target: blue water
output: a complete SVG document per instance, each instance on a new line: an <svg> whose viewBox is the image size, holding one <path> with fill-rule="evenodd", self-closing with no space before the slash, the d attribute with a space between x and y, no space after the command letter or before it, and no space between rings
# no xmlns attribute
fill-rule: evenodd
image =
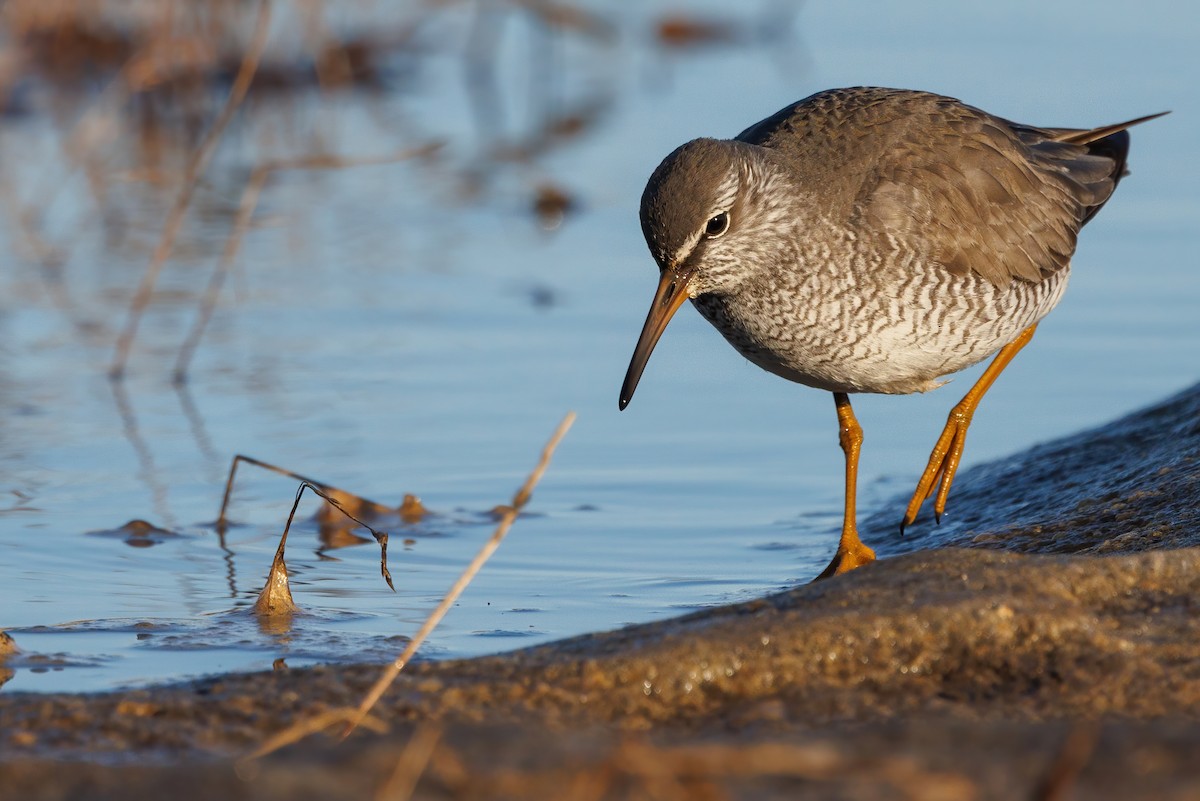
<svg viewBox="0 0 1200 801"><path fill-rule="evenodd" d="M449 10L431 26L417 76L385 93L259 103L222 145L139 335L125 382L115 386L104 375L114 341L171 199L110 159L110 193L98 204L82 173L63 168L65 130L46 109L0 122L2 266L0 270L0 623L24 649L4 690L99 690L213 672L356 659L385 659L399 651L492 529L488 509L512 497L556 422L570 408L580 417L509 538L421 651L429 657L479 655L750 597L811 578L831 556L840 522L842 462L829 395L784 382L749 365L690 309L682 309L659 345L630 409L617 413L617 392L657 275L636 224L643 181L666 152L695 135L727 136L821 87L869 83L935 90L1028 123L1087 127L1171 108L1173 115L1135 130L1130 177L1082 238L1067 298L987 397L971 431L966 466L1110 419L1195 382L1200 364L1196 131L1197 11L1181 3L1151 2L1096 10L1091 3L977 5L937 2L867 9L853 3L808 2L795 18L794 33L759 37L759 11L731 18L725 3L687 6L737 23L738 43L665 52L647 34L656 16L684 4L593 5L618 31L611 44L564 34L555 45L556 78L539 84L525 51L540 34L520 17L509 19L497 59L503 122L491 131L475 126L460 49L469 18ZM244 612L260 587L296 488L294 481L244 467L223 548L212 527L232 454L245 453L388 504L414 492L437 516L391 532L392 593L381 580L372 543L321 554L313 525L294 530L287 555L296 602L305 610L288 633L263 631ZM268 185L185 391L172 388L169 370L227 234L248 170L262 158L326 149L354 157L395 151L433 138L448 142L439 162L280 175ZM927 396L855 399L866 434L861 483L863 509L875 509L911 488L947 413L978 370ZM547 100L602 109L597 125L522 164L496 165L486 157L501 136L520 138ZM66 253L61 292L55 291L14 211L14 202L45 209L41 237ZM527 211L533 187L544 180L564 187L579 203L557 231L543 231ZM145 548L104 533L138 517L178 534Z"/></svg>

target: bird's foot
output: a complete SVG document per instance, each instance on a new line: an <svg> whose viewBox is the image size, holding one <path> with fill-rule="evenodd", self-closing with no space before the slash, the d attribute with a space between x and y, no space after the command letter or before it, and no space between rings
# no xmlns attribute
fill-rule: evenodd
<svg viewBox="0 0 1200 801"><path fill-rule="evenodd" d="M943 431L932 450L930 458L906 510L900 529L902 535L906 527L914 522L923 503L936 492L934 507L935 519L939 522L944 513L950 488L959 466L966 439L966 435L974 409L965 401L954 407L949 416Z"/></svg>
<svg viewBox="0 0 1200 801"><path fill-rule="evenodd" d="M814 581L827 578L845 573L876 560L874 551L869 547L859 541L847 547L843 547L840 545L833 559L825 569Z"/></svg>

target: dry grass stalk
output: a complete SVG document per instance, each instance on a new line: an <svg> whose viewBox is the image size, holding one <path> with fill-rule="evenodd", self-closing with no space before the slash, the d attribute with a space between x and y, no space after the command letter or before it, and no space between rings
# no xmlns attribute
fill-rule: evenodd
<svg viewBox="0 0 1200 801"><path fill-rule="evenodd" d="M306 480L302 480L286 523L265 584L251 610L261 619L274 618L285 618L299 611L291 594L285 558L286 542L300 501L306 489L310 489L355 522L367 528L381 546L381 574L390 588L395 589L387 564L388 533L377 531L344 509L339 501Z"/></svg>
<svg viewBox="0 0 1200 801"><path fill-rule="evenodd" d="M376 801L409 801L421 776L424 772L441 738L442 730L437 724L427 724L417 729L401 753L395 768L389 777L377 790L374 797Z"/></svg>
<svg viewBox="0 0 1200 801"><path fill-rule="evenodd" d="M1032 801L1064 801L1076 784L1079 776L1091 758L1098 743L1101 726L1095 722L1083 722L1075 725L1068 733L1059 750L1048 767L1046 772L1034 789L1031 795Z"/></svg>
<svg viewBox="0 0 1200 801"><path fill-rule="evenodd" d="M231 499L233 486L239 464L244 462L307 484L328 500L331 495L338 500L330 502L350 518L355 519L353 515L346 510L346 499L353 499L353 505L356 510L378 515L398 511L358 495L275 465L238 453L233 458L227 479L220 511L215 526L219 532L224 532L228 525L227 512Z"/></svg>
<svg viewBox="0 0 1200 801"><path fill-rule="evenodd" d="M269 738L255 750L238 761L236 765L239 775L244 777L254 772L253 766L254 760L339 724L345 723L354 717L357 711L346 706L325 711L311 717L304 719ZM387 724L375 717L369 716L358 722L365 728L380 734L388 732Z"/></svg>
<svg viewBox="0 0 1200 801"><path fill-rule="evenodd" d="M289 616L299 611L299 607L295 603L290 590L287 568L284 559L284 543L286 530L275 555L265 584L252 609L259 618Z"/></svg>
<svg viewBox="0 0 1200 801"><path fill-rule="evenodd" d="M132 344L142 315L149 302L159 274L171 252L178 232L200 177L206 168L225 129L245 97L256 72L265 48L271 15L270 0L261 0L251 41L243 57L227 98L214 123L194 152L186 168L182 185L169 212L160 240L131 302L126 325L118 339L109 373L110 377L116 379L123 377Z"/></svg>
<svg viewBox="0 0 1200 801"><path fill-rule="evenodd" d="M185 381L193 357L214 310L225 279L239 250L266 182L273 173L291 170L329 170L390 164L432 154L442 146L438 141L384 156L352 158L329 155L318 155L271 160L257 166L253 171L243 191L233 229L227 238L219 261L211 276L199 306L195 323L181 346L173 373L173 380L178 384Z"/></svg>
<svg viewBox="0 0 1200 801"><path fill-rule="evenodd" d="M306 482L302 482L295 499L270 568L268 578L253 607L253 612L261 618L267 617L288 616L300 610L291 595L286 565L284 559L287 538L300 500L306 487L311 486Z"/></svg>
<svg viewBox="0 0 1200 801"><path fill-rule="evenodd" d="M426 638L433 630L499 546L522 509L529 501L536 486L547 468L555 450L575 420L575 412L569 412L560 423L544 448L538 463L523 485L514 496L510 508L506 510L492 535L476 555L412 639L401 655L386 668L359 705L357 714L363 716L367 714L409 661ZM357 724L352 720L342 734L343 738L349 735Z"/></svg>
<svg viewBox="0 0 1200 801"><path fill-rule="evenodd" d="M277 560L282 561L282 555L287 536L296 513L298 505L305 489L309 489L356 523L368 530L376 540L380 547L381 553L381 561L380 565L381 575L391 590L395 593L395 588L387 564L387 550L389 535L374 528L347 510L335 495L328 493L306 481L300 485L283 533L277 555Z"/></svg>

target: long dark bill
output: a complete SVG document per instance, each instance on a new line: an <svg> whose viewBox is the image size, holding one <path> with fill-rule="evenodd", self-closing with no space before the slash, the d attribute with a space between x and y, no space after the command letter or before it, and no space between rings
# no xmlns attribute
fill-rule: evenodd
<svg viewBox="0 0 1200 801"><path fill-rule="evenodd" d="M664 270L640 336L636 346L622 386L619 401L619 409L623 410L628 405L637 386L651 353L673 315L688 297L686 286L688 275L681 275L676 270Z"/></svg>

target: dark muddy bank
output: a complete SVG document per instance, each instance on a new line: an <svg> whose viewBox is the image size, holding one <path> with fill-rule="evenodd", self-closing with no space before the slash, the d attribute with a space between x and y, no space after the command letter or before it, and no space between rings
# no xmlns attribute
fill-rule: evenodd
<svg viewBox="0 0 1200 801"><path fill-rule="evenodd" d="M1039 782L1059 781L1086 798L1193 798L1200 787L1200 569L1200 393L1200 384L1157 406L1111 424L964 474L951 501L956 521L902 542L879 517L867 524L882 551L896 553L941 540L954 547L897 555L840 578L755 601L493 658L420 665L405 673L378 709L391 733L357 736L342 747L319 739L267 759L239 778L231 759L282 727L322 710L355 702L377 674L377 667L331 668L216 678L176 687L94 696L9 695L0 702L0 796L64 798L85 790L90 797L165 793L190 797L328 797L332 790L362 794L383 788L412 732L431 720L446 727L418 786L418 797L616 798L647 791L656 797L776 797L851 798L901 794L924 798L1035 798Z"/></svg>
<svg viewBox="0 0 1200 801"><path fill-rule="evenodd" d="M955 482L948 513L940 526L918 525L904 538L892 536L899 516L892 509L873 515L865 527L887 556L930 546L978 546L1030 553L1122 554L1165 548L1200 546L1200 384L1162 402L1101 427L1033 447L1026 452L972 469Z"/></svg>

